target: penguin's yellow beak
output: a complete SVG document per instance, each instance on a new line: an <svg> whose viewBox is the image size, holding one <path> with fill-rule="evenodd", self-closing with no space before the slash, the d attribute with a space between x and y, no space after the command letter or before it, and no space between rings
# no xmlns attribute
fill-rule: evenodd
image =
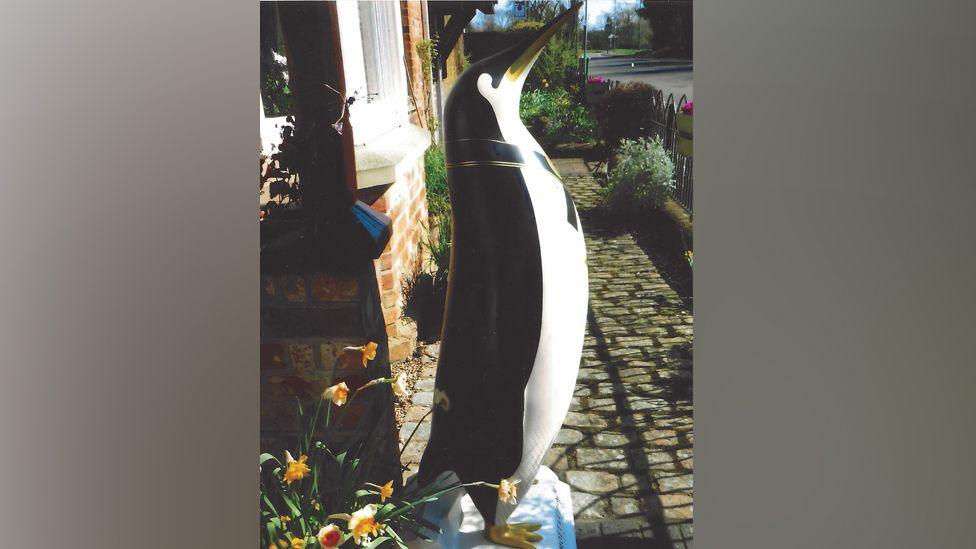
<svg viewBox="0 0 976 549"><path fill-rule="evenodd" d="M569 20L574 20L583 2L578 2L571 7L561 15L543 27L533 36L524 50L507 69L504 76L506 80L514 82L519 80L529 70L544 47L559 28Z"/></svg>

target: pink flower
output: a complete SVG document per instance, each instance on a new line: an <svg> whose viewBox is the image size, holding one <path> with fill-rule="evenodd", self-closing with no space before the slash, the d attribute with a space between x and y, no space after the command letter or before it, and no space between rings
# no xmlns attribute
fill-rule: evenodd
<svg viewBox="0 0 976 549"><path fill-rule="evenodd" d="M681 112L690 116L693 116L693 101L687 103L681 108Z"/></svg>
<svg viewBox="0 0 976 549"><path fill-rule="evenodd" d="M589 77L587 81L588 83L595 84L601 84L609 82L609 79L593 76L595 77Z"/></svg>

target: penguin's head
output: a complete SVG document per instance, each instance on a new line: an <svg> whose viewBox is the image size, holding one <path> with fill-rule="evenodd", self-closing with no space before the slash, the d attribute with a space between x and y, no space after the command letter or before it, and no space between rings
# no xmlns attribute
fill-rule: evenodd
<svg viewBox="0 0 976 549"><path fill-rule="evenodd" d="M582 2L577 2L562 14L522 41L503 51L470 65L457 79L446 101L444 120L445 141L452 141L470 139L489 139L540 148L519 119L519 103L523 85L528 74L546 44L567 21L574 21Z"/></svg>

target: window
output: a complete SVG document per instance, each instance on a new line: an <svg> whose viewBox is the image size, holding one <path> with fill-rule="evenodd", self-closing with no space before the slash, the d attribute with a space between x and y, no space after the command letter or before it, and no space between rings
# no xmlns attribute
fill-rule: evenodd
<svg viewBox="0 0 976 549"><path fill-rule="evenodd" d="M401 42L395 32L390 31L400 29L397 2L359 2L360 22L368 102L375 102L390 98L401 91L400 86L403 67L403 62L400 52Z"/></svg>
<svg viewBox="0 0 976 549"><path fill-rule="evenodd" d="M339 35L343 60L347 93L358 98L349 111L356 146L366 145L381 136L408 123L408 98L404 60L401 15L398 2L379 1L375 2L335 2L338 15Z"/></svg>

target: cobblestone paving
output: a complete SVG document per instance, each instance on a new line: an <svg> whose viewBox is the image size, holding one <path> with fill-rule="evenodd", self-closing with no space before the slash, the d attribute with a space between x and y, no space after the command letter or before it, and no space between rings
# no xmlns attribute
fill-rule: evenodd
<svg viewBox="0 0 976 549"><path fill-rule="evenodd" d="M692 311L667 284L629 233L610 228L596 212L599 186L581 159L559 159L554 162L577 204L586 236L590 282L590 308L583 357L572 405L554 446L544 460L571 488L580 549L643 547L691 548L693 527ZM403 452L403 463L410 468L405 475L413 474L429 434L429 411L438 346L424 349L426 364L400 435L403 444L419 421L423 423Z"/></svg>

